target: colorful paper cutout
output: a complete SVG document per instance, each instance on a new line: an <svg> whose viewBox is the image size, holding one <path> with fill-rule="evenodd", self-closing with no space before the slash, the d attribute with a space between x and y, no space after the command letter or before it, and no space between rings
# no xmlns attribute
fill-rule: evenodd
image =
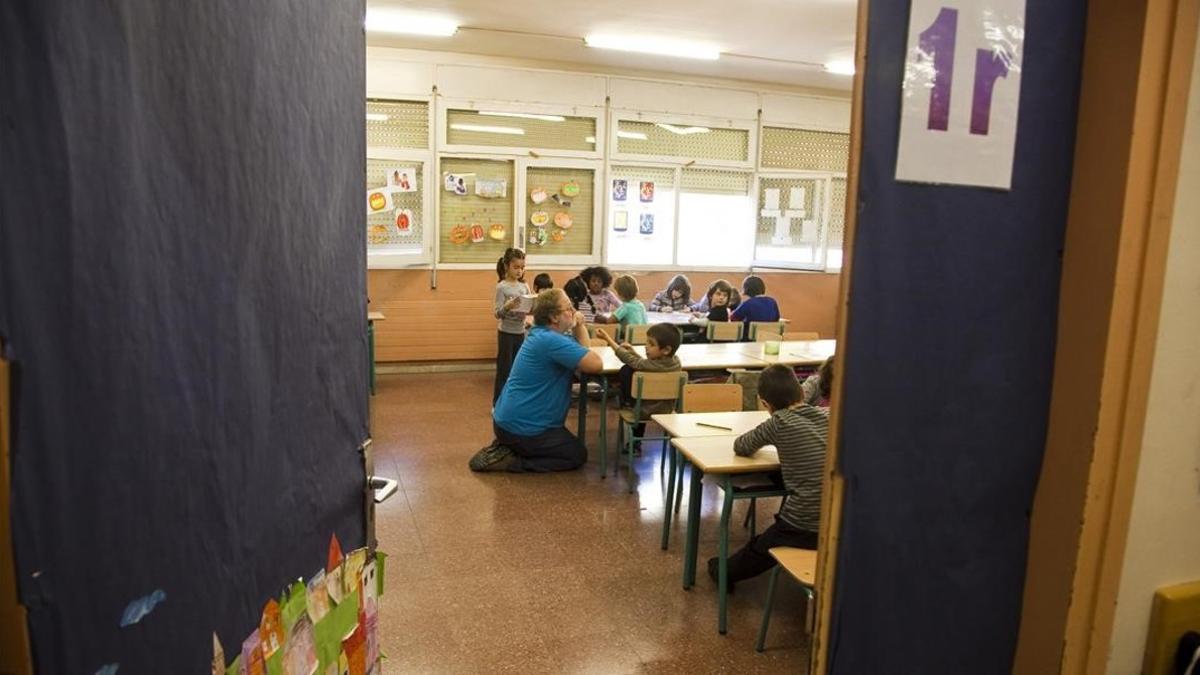
<svg viewBox="0 0 1200 675"><path fill-rule="evenodd" d="M450 232L449 238L452 243L457 245L467 243L470 238L470 233L468 228L464 225L459 224L453 227Z"/></svg>
<svg viewBox="0 0 1200 675"><path fill-rule="evenodd" d="M506 238L507 234L505 225L501 223L494 223L489 226L488 235L492 240L501 241Z"/></svg>
<svg viewBox="0 0 1200 675"><path fill-rule="evenodd" d="M366 195L367 213L370 215L389 211L394 208L392 193L391 188L376 188L367 190Z"/></svg>
<svg viewBox="0 0 1200 675"><path fill-rule="evenodd" d="M394 211L394 221L396 229L403 235L411 233L414 216L411 210L401 208Z"/></svg>
<svg viewBox="0 0 1200 675"><path fill-rule="evenodd" d="M615 201L624 201L627 199L628 181L624 179L614 179L612 182L612 199Z"/></svg>
<svg viewBox="0 0 1200 675"><path fill-rule="evenodd" d="M280 606L276 600L270 599L265 606L260 621L259 635L261 643L261 647L264 658L270 658L285 645L285 637L280 616Z"/></svg>
<svg viewBox="0 0 1200 675"><path fill-rule="evenodd" d="M388 186L395 188L394 191L403 192L414 192L417 190L416 183L416 170L412 167L392 167L385 170Z"/></svg>
<svg viewBox="0 0 1200 675"><path fill-rule="evenodd" d="M644 181L640 183L640 201L644 203L652 202L654 198L655 187L654 182L648 181Z"/></svg>
<svg viewBox="0 0 1200 675"><path fill-rule="evenodd" d="M534 211L530 217L531 224L532 224L536 227L543 227L550 222L550 215L545 211Z"/></svg>
<svg viewBox="0 0 1200 675"><path fill-rule="evenodd" d="M555 229L550 235L551 241L556 242L560 242L564 240L566 234L564 230L560 229Z"/></svg>
<svg viewBox="0 0 1200 675"><path fill-rule="evenodd" d="M557 193L552 196L552 200L556 203L565 208L571 208L572 203L571 199L560 194Z"/></svg>
<svg viewBox="0 0 1200 675"><path fill-rule="evenodd" d="M326 616L330 609L330 604L324 570L319 570L309 581L306 588L306 605L307 613L313 623L318 623Z"/></svg>
<svg viewBox="0 0 1200 675"><path fill-rule="evenodd" d="M654 214L650 213L644 213L640 215L639 229L639 233L644 235L653 234L654 230Z"/></svg>
<svg viewBox="0 0 1200 675"><path fill-rule="evenodd" d="M318 666L315 637L313 626L307 617L303 617L290 633L283 657L283 669L284 675L312 675L316 670Z"/></svg>
<svg viewBox="0 0 1200 675"><path fill-rule="evenodd" d="M261 649L261 640L257 628L242 644L241 658L245 675L265 675L265 661Z"/></svg>
<svg viewBox="0 0 1200 675"><path fill-rule="evenodd" d="M530 192L530 200L534 205L543 203L548 197L548 195L545 189L540 187L535 187Z"/></svg>
<svg viewBox="0 0 1200 675"><path fill-rule="evenodd" d="M573 224L573 220L570 214L564 211L560 211L555 214L554 221L555 226L564 229L569 229Z"/></svg>
<svg viewBox="0 0 1200 675"><path fill-rule="evenodd" d="M327 562L325 571L327 573L331 572L341 564L344 558L341 546L336 534L332 533L328 549Z"/></svg>
<svg viewBox="0 0 1200 675"><path fill-rule="evenodd" d="M559 191L560 194L566 197L572 198L578 196L580 193L580 186L576 181L571 180L562 184Z"/></svg>
<svg viewBox="0 0 1200 675"><path fill-rule="evenodd" d="M528 243L537 246L543 246L547 243L548 235L544 228L536 227L529 230L528 235Z"/></svg>
<svg viewBox="0 0 1200 675"><path fill-rule="evenodd" d="M503 198L507 196L507 181L502 179L486 179L480 178L475 181L475 195L482 198L492 199Z"/></svg>
<svg viewBox="0 0 1200 675"><path fill-rule="evenodd" d="M366 548L361 548L353 551L348 555L344 564L343 587L344 594L348 595L359 590L362 576L362 571L366 562Z"/></svg>
<svg viewBox="0 0 1200 675"><path fill-rule="evenodd" d="M213 632L212 636L213 654L211 666L211 675L222 675L225 671L225 659L223 647L217 634Z"/></svg>

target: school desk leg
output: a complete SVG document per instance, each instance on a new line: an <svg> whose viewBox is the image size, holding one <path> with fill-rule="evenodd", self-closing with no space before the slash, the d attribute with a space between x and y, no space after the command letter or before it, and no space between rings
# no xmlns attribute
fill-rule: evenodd
<svg viewBox="0 0 1200 675"><path fill-rule="evenodd" d="M661 542L661 550L667 550L669 545L669 539L672 517L672 507L674 506L675 486L676 481L675 477L678 465L677 451L673 446L669 446L663 450L665 453L669 453L669 468L666 497L664 505L664 515Z"/></svg>
<svg viewBox="0 0 1200 675"><path fill-rule="evenodd" d="M601 477L605 478L608 449L607 442L607 412L608 386L608 377L600 375L601 392L600 427L598 435L598 439L600 446L601 468Z"/></svg>
<svg viewBox="0 0 1200 675"><path fill-rule="evenodd" d="M766 637L768 629L773 606L776 586L781 566L776 565L771 572L763 616L756 644L756 651L760 653L764 651Z"/></svg>
<svg viewBox="0 0 1200 675"><path fill-rule="evenodd" d="M373 396L376 390L375 383L376 376L375 369L375 349L373 325L373 321L368 320L367 334L368 338L369 378L369 391Z"/></svg>
<svg viewBox="0 0 1200 675"><path fill-rule="evenodd" d="M724 497L720 520L719 540L718 589L719 598L718 619L718 629L720 634L726 634L727 627L728 571L729 523L733 505L733 489L731 476L727 475L723 479L723 489Z"/></svg>
<svg viewBox="0 0 1200 675"><path fill-rule="evenodd" d="M685 560L683 586L685 590L689 589L693 586L695 581L698 550L699 526L702 496L702 483L703 473L697 466L693 465L691 471L691 491L689 501L689 512L687 526L687 543L685 551ZM685 459L684 466L689 463Z"/></svg>
<svg viewBox="0 0 1200 675"><path fill-rule="evenodd" d="M588 375L580 372L579 381L579 400L578 415L577 434L580 440L586 445L586 426L587 404Z"/></svg>

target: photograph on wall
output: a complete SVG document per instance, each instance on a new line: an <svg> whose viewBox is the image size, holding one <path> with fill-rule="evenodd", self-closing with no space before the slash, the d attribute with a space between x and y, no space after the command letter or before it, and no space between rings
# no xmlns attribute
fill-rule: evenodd
<svg viewBox="0 0 1200 675"><path fill-rule="evenodd" d="M409 166L403 166L399 167L390 167L384 171L387 178L387 185L393 189L393 192L415 192L417 188L415 176L416 176L416 168Z"/></svg>
<svg viewBox="0 0 1200 675"><path fill-rule="evenodd" d="M615 201L626 201L627 197L628 181L624 179L615 179L611 182L613 183L612 192L612 199Z"/></svg>
<svg viewBox="0 0 1200 675"><path fill-rule="evenodd" d="M648 181L640 182L640 202L647 203L653 202L655 187L654 182Z"/></svg>
<svg viewBox="0 0 1200 675"><path fill-rule="evenodd" d="M493 199L503 198L507 196L507 182L502 179L486 179L480 178L475 181L475 186L474 191L475 195L482 198ZM458 194L458 189L456 183L456 194Z"/></svg>
<svg viewBox="0 0 1200 675"><path fill-rule="evenodd" d="M647 235L653 234L654 230L654 213L643 213L640 215L639 232L640 234Z"/></svg>
<svg viewBox="0 0 1200 675"><path fill-rule="evenodd" d="M464 196L468 194L467 185L466 183L468 179L473 177L473 174L458 174L448 173L444 175L444 190L460 196Z"/></svg>

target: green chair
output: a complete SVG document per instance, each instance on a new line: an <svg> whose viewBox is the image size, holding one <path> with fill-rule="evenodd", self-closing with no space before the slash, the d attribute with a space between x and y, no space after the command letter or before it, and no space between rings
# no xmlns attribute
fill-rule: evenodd
<svg viewBox="0 0 1200 675"><path fill-rule="evenodd" d="M780 570L785 570L801 584L807 599L805 629L810 632L813 624L812 619L815 613L814 598L815 575L817 562L817 551L790 547L774 547L768 553L778 561L771 573L763 617L756 643L756 652L763 652L773 605L775 589Z"/></svg>
<svg viewBox="0 0 1200 675"><path fill-rule="evenodd" d="M643 324L633 324L625 327L621 332L623 341L633 345L642 345L646 344L646 338L649 325Z"/></svg>
<svg viewBox="0 0 1200 675"><path fill-rule="evenodd" d="M786 326L785 322L779 321L773 322L750 322L748 340L752 342L759 342L771 340L782 340Z"/></svg>
<svg viewBox="0 0 1200 675"><path fill-rule="evenodd" d="M707 326L706 333L706 337L709 342L736 342L741 341L742 337L743 325L741 321L732 322L710 321Z"/></svg>
<svg viewBox="0 0 1200 675"><path fill-rule="evenodd" d="M637 372L633 374L632 384L634 399L634 408L621 408L618 430L618 445L627 458L629 493L635 492L634 475L634 444L639 441L657 440L662 443L664 453L667 452L669 436L636 436L635 431L637 425L645 422L642 411L644 402L668 400L674 401L677 409L687 377L686 371L661 373ZM614 463L614 475L618 475L620 468L620 456Z"/></svg>

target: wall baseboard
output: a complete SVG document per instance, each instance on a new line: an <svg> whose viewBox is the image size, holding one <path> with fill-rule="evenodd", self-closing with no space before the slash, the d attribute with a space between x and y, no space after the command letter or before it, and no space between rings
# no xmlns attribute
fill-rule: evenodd
<svg viewBox="0 0 1200 675"><path fill-rule="evenodd" d="M382 362L376 364L376 375L393 374L414 374L460 372L472 372L495 371L495 361L458 361L456 362L433 362L429 363L413 362Z"/></svg>

